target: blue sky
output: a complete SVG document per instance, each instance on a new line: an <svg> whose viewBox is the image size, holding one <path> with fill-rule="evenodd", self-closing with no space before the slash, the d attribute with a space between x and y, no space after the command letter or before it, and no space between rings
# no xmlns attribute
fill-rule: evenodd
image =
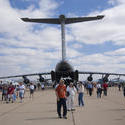
<svg viewBox="0 0 125 125"><path fill-rule="evenodd" d="M64 14L68 17L88 16L105 15L105 19L98 21L87 22L68 25L66 27L66 32L67 54L67 60L75 67L73 68L82 71L99 71L106 72L125 73L125 24L125 4L124 0L5 0L0 0L0 17L1 15L0 32L0 76L12 75L19 74L23 74L49 71L55 68L56 64L61 60L61 44L60 25L50 25L42 24L26 23L20 20L21 17L42 18L58 17L60 14Z"/></svg>

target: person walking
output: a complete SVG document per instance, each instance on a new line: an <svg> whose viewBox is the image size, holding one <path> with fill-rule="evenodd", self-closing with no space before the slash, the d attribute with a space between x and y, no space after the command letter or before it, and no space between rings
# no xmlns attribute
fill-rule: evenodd
<svg viewBox="0 0 125 125"><path fill-rule="evenodd" d="M89 80L88 85L89 95L92 96L93 86L91 82Z"/></svg>
<svg viewBox="0 0 125 125"><path fill-rule="evenodd" d="M29 90L30 88L30 99L32 97L33 99L34 92L34 88L35 90L33 83L30 83Z"/></svg>
<svg viewBox="0 0 125 125"><path fill-rule="evenodd" d="M25 89L25 87L21 81L19 84L19 94L20 102L21 104L24 97Z"/></svg>
<svg viewBox="0 0 125 125"><path fill-rule="evenodd" d="M8 90L7 85L3 84L5 85L2 85L2 101L7 101L5 102L9 101L6 99L8 99L7 94Z"/></svg>
<svg viewBox="0 0 125 125"><path fill-rule="evenodd" d="M80 106L84 106L84 102L83 98L84 94L84 87L82 83L83 82L79 82L77 86L78 94L78 105Z"/></svg>
<svg viewBox="0 0 125 125"><path fill-rule="evenodd" d="M119 91L121 91L121 83L119 83L118 86Z"/></svg>
<svg viewBox="0 0 125 125"><path fill-rule="evenodd" d="M101 98L102 90L101 84L99 83L98 82L96 86L97 90L97 98Z"/></svg>
<svg viewBox="0 0 125 125"><path fill-rule="evenodd" d="M74 111L75 110L74 105L74 99L76 91L77 91L72 82L68 85L70 86L67 86L68 97L67 98L67 111Z"/></svg>
<svg viewBox="0 0 125 125"><path fill-rule="evenodd" d="M104 82L103 87L104 96L107 96L107 92L108 86L106 82L105 84Z"/></svg>
<svg viewBox="0 0 125 125"><path fill-rule="evenodd" d="M57 108L58 117L61 118L62 118L61 112L61 108L63 105L63 118L67 119L67 115L66 117L67 113L66 100L66 85L64 84L64 80L60 80L59 84L55 90L57 98L58 104L57 102L58 107L57 105L58 110Z"/></svg>

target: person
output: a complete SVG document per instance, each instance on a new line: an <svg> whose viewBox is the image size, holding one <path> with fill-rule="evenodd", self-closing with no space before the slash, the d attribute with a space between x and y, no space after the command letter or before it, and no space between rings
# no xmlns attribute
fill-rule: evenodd
<svg viewBox="0 0 125 125"><path fill-rule="evenodd" d="M97 90L97 98L101 98L102 90L101 84L99 83L98 82L96 86Z"/></svg>
<svg viewBox="0 0 125 125"><path fill-rule="evenodd" d="M66 85L64 84L64 80L61 79L59 83L59 84L55 90L58 103L57 102L58 107L57 105L58 110L57 108L58 117L61 118L62 118L61 113L61 108L63 105L63 118L67 119L67 115L66 117L67 113L66 100Z"/></svg>
<svg viewBox="0 0 125 125"><path fill-rule="evenodd" d="M119 91L121 91L121 83L119 83L118 86Z"/></svg>
<svg viewBox="0 0 125 125"><path fill-rule="evenodd" d="M13 100L15 102L17 98L16 94L17 94L16 84L14 87Z"/></svg>
<svg viewBox="0 0 125 125"><path fill-rule="evenodd" d="M41 83L40 85L39 81L37 85L38 90L40 90Z"/></svg>
<svg viewBox="0 0 125 125"><path fill-rule="evenodd" d="M20 101L22 104L23 97L24 99L25 87L21 81L19 84L19 95Z"/></svg>
<svg viewBox="0 0 125 125"><path fill-rule="evenodd" d="M17 85L16 88L16 98L18 98L19 94L19 85Z"/></svg>
<svg viewBox="0 0 125 125"><path fill-rule="evenodd" d="M89 95L92 96L93 86L91 82L89 81L88 80L88 85Z"/></svg>
<svg viewBox="0 0 125 125"><path fill-rule="evenodd" d="M67 86L68 97L67 98L67 111L74 111L75 110L74 107L74 97L76 92L76 88L74 86L72 82L68 85L70 86Z"/></svg>
<svg viewBox="0 0 125 125"><path fill-rule="evenodd" d="M7 97L8 99L7 94L8 91L6 90L8 90L7 85L4 84L2 87L2 101L6 101L7 103Z"/></svg>
<svg viewBox="0 0 125 125"><path fill-rule="evenodd" d="M123 94L125 98L125 84L124 82L122 86L123 90Z"/></svg>
<svg viewBox="0 0 125 125"><path fill-rule="evenodd" d="M44 83L41 84L41 89L44 90L45 88Z"/></svg>
<svg viewBox="0 0 125 125"><path fill-rule="evenodd" d="M104 96L107 96L107 90L108 86L106 82L103 84L103 88Z"/></svg>
<svg viewBox="0 0 125 125"><path fill-rule="evenodd" d="M7 102L13 101L11 102L13 103L14 102L13 98L14 90L15 89L13 85L12 84L11 82L10 85L9 85L7 93L8 97L8 101Z"/></svg>
<svg viewBox="0 0 125 125"><path fill-rule="evenodd" d="M78 105L80 106L84 106L84 102L83 98L84 94L84 87L82 83L83 82L78 82L77 86L78 96Z"/></svg>
<svg viewBox="0 0 125 125"><path fill-rule="evenodd" d="M58 105L59 101L57 98L57 112L58 114L58 109L59 103ZM54 89L55 88L56 91L56 87L57 88L59 84L55 84L54 87L55 85Z"/></svg>
<svg viewBox="0 0 125 125"><path fill-rule="evenodd" d="M30 88L30 99L32 97L33 98L34 91L34 87L33 83L30 83L29 90Z"/></svg>

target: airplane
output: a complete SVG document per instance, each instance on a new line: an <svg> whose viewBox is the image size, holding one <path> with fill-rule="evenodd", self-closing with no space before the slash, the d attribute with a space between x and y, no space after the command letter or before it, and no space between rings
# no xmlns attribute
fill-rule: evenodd
<svg viewBox="0 0 125 125"><path fill-rule="evenodd" d="M52 82L58 83L59 82L61 78L66 78L70 77L73 82L75 81L76 83L79 79L79 74L89 74L89 75L87 79L88 81L92 81L93 79L92 75L95 74L97 74L102 75L104 83L108 81L108 77L111 75L121 76L125 76L125 74L116 73L96 72L88 72L75 70L75 72L73 68L67 61L66 58L66 50L65 33L65 25L75 23L84 22L89 21L100 20L104 18L104 15L99 15L91 17L78 17L68 18L64 16L66 15L61 15L57 18L21 18L21 20L25 22L35 23L39 23L56 24L61 25L61 29L62 47L62 59L56 66L55 71L47 72L38 73L28 74L19 75L11 76L0 77L0 79L3 79L17 77L23 77L24 81L26 84L30 82L27 76L39 76L39 81L42 82L44 81L44 79L43 75L51 75L51 78Z"/></svg>

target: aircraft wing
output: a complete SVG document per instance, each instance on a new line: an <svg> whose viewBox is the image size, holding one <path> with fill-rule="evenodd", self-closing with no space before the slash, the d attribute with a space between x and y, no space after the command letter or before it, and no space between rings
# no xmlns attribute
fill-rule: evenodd
<svg viewBox="0 0 125 125"><path fill-rule="evenodd" d="M20 75L10 76L0 77L0 79L2 79L13 78L20 77L31 76L44 75L50 75L52 73L49 72L45 72L47 73L40 73L28 74Z"/></svg>
<svg viewBox="0 0 125 125"><path fill-rule="evenodd" d="M23 21L28 22L42 23L55 24L61 24L62 19L60 18L21 18ZM99 20L103 18L105 16L103 15L97 15L99 16L89 17L82 17L68 18L64 17L63 19L65 22L65 24L69 24L73 23L82 22L88 21Z"/></svg>
<svg viewBox="0 0 125 125"><path fill-rule="evenodd" d="M112 73L102 72L88 72L80 71L77 73L82 74L91 74L104 75L112 75L121 76L125 76L125 74L116 73Z"/></svg>

